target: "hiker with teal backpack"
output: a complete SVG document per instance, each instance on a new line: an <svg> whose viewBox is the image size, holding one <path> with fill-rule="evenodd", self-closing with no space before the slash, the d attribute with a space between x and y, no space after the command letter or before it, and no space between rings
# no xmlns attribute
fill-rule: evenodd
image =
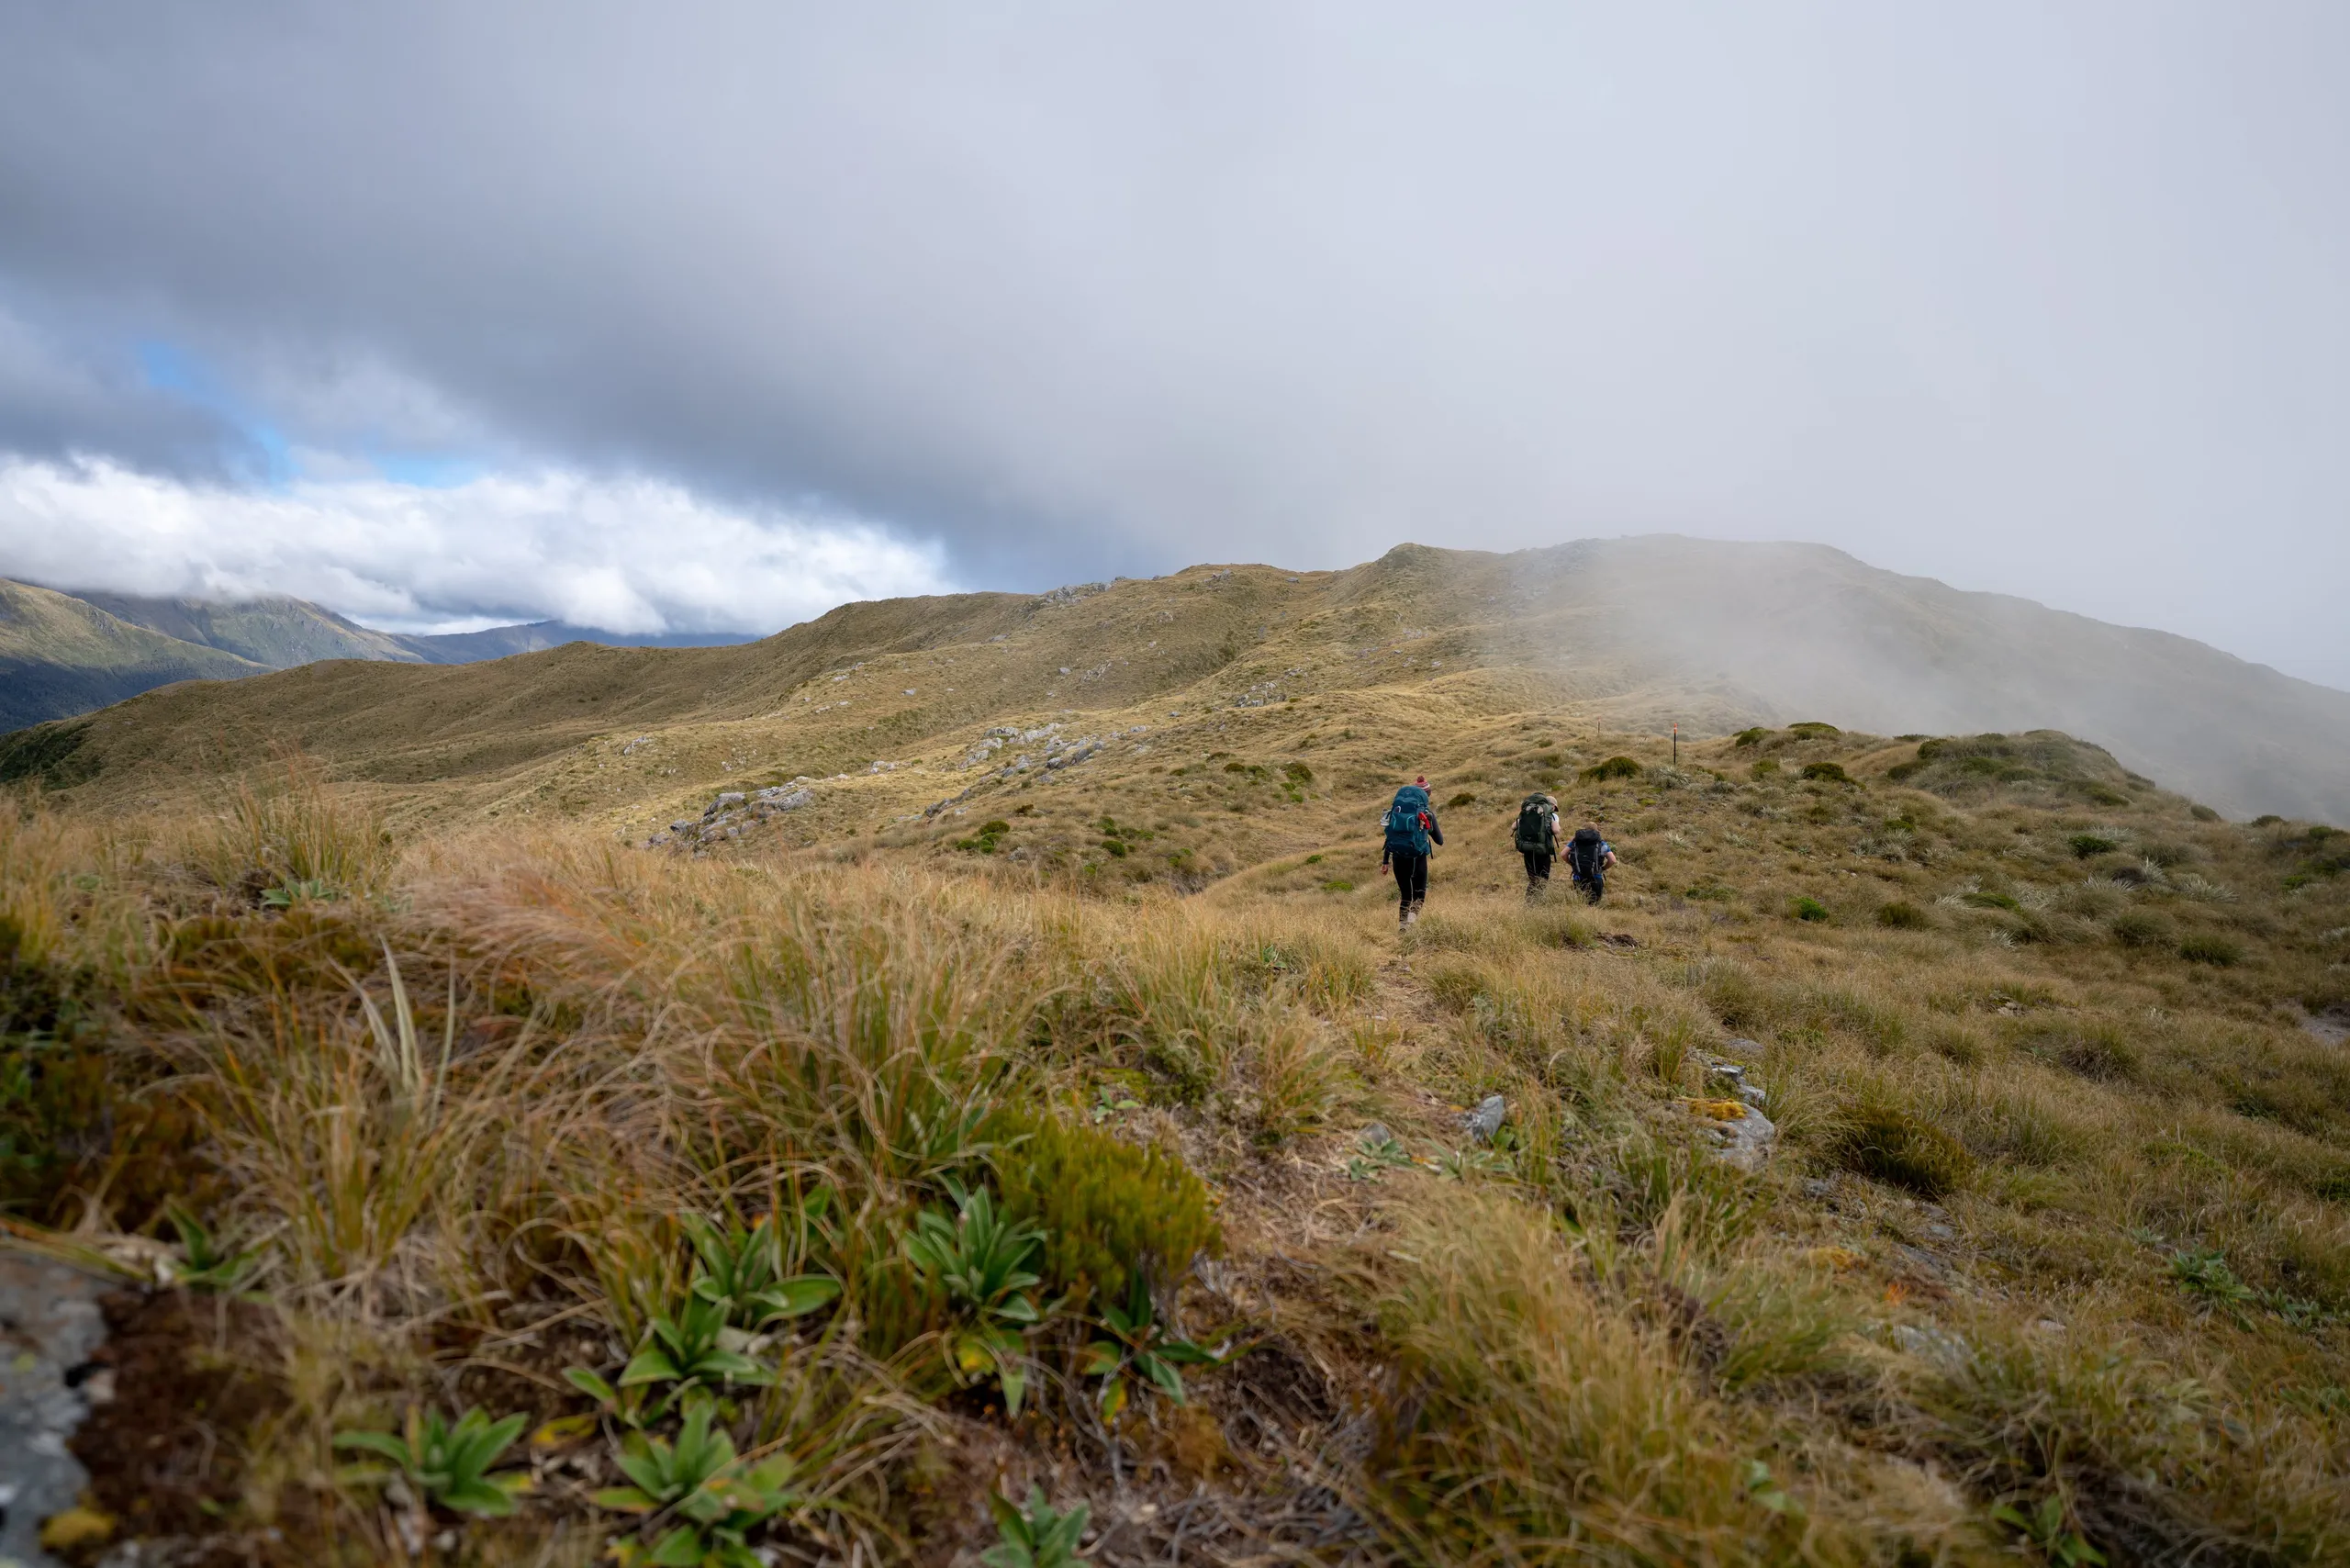
<svg viewBox="0 0 2350 1568"><path fill-rule="evenodd" d="M1433 846L1441 846L1444 841L1433 812L1425 775L1398 790L1383 819L1384 836L1382 867L1392 867L1399 888L1399 927L1409 927L1416 920L1426 897L1428 863Z"/></svg>
<svg viewBox="0 0 2350 1568"><path fill-rule="evenodd" d="M1557 801L1547 793L1539 792L1529 795L1522 804L1514 833L1514 846L1523 857L1528 880L1526 896L1530 902L1539 898L1548 887L1552 864L1561 848Z"/></svg>

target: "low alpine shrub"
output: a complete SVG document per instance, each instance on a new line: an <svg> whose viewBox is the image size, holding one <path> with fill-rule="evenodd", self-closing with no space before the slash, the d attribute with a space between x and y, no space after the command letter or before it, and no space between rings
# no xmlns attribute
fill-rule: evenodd
<svg viewBox="0 0 2350 1568"><path fill-rule="evenodd" d="M1637 778L1641 771L1641 765L1635 759L1619 755L1606 759L1582 770L1580 777L1586 782L1603 782L1615 779L1627 779Z"/></svg>
<svg viewBox="0 0 2350 1568"><path fill-rule="evenodd" d="M2083 832L2071 834L2066 841L2076 858L2087 859L2111 852L2119 846L2117 841L2093 833Z"/></svg>
<svg viewBox="0 0 2350 1568"><path fill-rule="evenodd" d="M2180 941L2178 950L2180 957L2189 961L2208 964L2217 967L2231 967L2242 961L2244 955L2242 945L2232 937L2215 932L2200 932L2188 935Z"/></svg>
<svg viewBox="0 0 2350 1568"><path fill-rule="evenodd" d="M2157 915L2139 911L2130 911L2116 916L2109 924L2108 929L2116 942L2127 948L2143 949L2160 946L2168 942L2172 935L2172 928L2168 922Z"/></svg>
<svg viewBox="0 0 2350 1568"><path fill-rule="evenodd" d="M1199 1253L1221 1251L1221 1229L1210 1212L1206 1185L1179 1160L1152 1147L1133 1145L1106 1132L1049 1117L1006 1114L999 1122L1003 1143L994 1159L1007 1217L1033 1220L1046 1229L1042 1270L1050 1290L1089 1292L1097 1299L1124 1300L1136 1270L1160 1286L1182 1275Z"/></svg>
<svg viewBox="0 0 2350 1568"><path fill-rule="evenodd" d="M1792 902L1791 912L1795 919L1804 922L1825 922L1830 918L1830 911L1818 900L1806 896L1798 896Z"/></svg>
<svg viewBox="0 0 2350 1568"><path fill-rule="evenodd" d="M1830 761L1818 761L1805 764L1801 770L1801 776L1805 780L1849 785L1852 781L1841 764Z"/></svg>
<svg viewBox="0 0 2350 1568"><path fill-rule="evenodd" d="M1882 927L1899 930L1919 930L1930 927L1932 921L1924 910L1906 901L1895 901L1880 907L1875 913L1875 921Z"/></svg>

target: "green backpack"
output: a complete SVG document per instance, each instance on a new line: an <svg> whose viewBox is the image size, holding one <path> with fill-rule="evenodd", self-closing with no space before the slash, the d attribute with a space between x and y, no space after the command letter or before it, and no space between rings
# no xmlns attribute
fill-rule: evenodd
<svg viewBox="0 0 2350 1568"><path fill-rule="evenodd" d="M1552 851L1556 819L1554 811L1546 797L1537 794L1528 797L1521 807L1515 833L1515 846L1521 854L1548 854Z"/></svg>

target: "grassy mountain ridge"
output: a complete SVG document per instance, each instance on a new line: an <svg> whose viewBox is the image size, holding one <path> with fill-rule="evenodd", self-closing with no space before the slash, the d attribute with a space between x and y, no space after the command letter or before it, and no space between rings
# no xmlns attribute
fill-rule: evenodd
<svg viewBox="0 0 2350 1568"><path fill-rule="evenodd" d="M358 665L293 672L241 687L156 693L79 731L82 788L104 795L247 766L287 743L314 753L355 779L445 785L446 810L589 811L640 830L662 821L704 782L746 769L786 778L904 764L873 805L903 812L959 788L960 761L990 725L1197 728L1210 715L1302 699L1435 704L1438 712L1553 711L1588 731L1717 734L1811 717L1877 733L2058 728L2104 743L2130 767L2243 816L2265 811L2350 821L2350 698L2190 643L1878 571L1821 546L1723 544L1667 538L1592 541L1505 556L1407 546L1346 572L1296 574L1264 566L1210 567L1038 596L964 595L852 605L753 644L678 651L566 648L464 669ZM625 767L590 761L584 745L663 734L663 759L634 752Z"/></svg>
<svg viewBox="0 0 2350 1568"><path fill-rule="evenodd" d="M227 651L271 669L280 669L324 659L415 661L421 657L393 634L373 631L307 601L279 595L230 603L85 592L76 596L124 621L188 643Z"/></svg>
<svg viewBox="0 0 2350 1568"><path fill-rule="evenodd" d="M715 646L748 641L739 636L679 634L639 638L549 622L447 634L396 634L367 628L308 601L280 596L230 602L88 592L73 594L0 578L0 589L12 594L9 628L0 638L8 661L0 690L0 733L50 720L70 718L175 681L234 679L264 671L338 660L458 666L582 642L601 645Z"/></svg>

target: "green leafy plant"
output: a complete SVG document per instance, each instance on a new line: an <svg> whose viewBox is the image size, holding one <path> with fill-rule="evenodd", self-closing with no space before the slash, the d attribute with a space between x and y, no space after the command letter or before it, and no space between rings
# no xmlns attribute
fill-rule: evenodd
<svg viewBox="0 0 2350 1568"><path fill-rule="evenodd" d="M1002 1215L985 1187L968 1192L953 1187L958 1212L953 1220L933 1208L922 1211L901 1246L913 1268L946 1295L963 1317L964 1325L949 1340L950 1358L958 1373L968 1378L991 1372L1002 1390L1008 1412L1018 1414L1025 1387L1025 1348L1022 1331L1042 1320L1029 1290L1042 1281L1031 1267L1040 1251L1046 1233L1043 1226Z"/></svg>
<svg viewBox="0 0 2350 1568"><path fill-rule="evenodd" d="M699 1392L687 1400L683 1422L675 1442L633 1431L623 1441L616 1462L633 1485L599 1491L594 1499L600 1507L637 1515L672 1514L677 1520L647 1551L632 1542L619 1554L624 1563L638 1562L662 1568L754 1568L762 1562L747 1543L748 1532L804 1499L789 1486L795 1468L788 1456L778 1455L755 1466L742 1462L730 1434L713 1425L714 1406L709 1396Z"/></svg>
<svg viewBox="0 0 2350 1568"><path fill-rule="evenodd" d="M490 1468L522 1431L527 1419L518 1413L493 1423L480 1407L475 1406L451 1423L437 1410L427 1412L411 1406L402 1433L369 1430L338 1432L331 1440L335 1449L370 1451L391 1461L407 1482L426 1498L452 1511L493 1517L513 1513L516 1495L528 1487L529 1476L521 1471L490 1474ZM353 1479L378 1479L376 1475L360 1472Z"/></svg>
<svg viewBox="0 0 2350 1568"><path fill-rule="evenodd" d="M1804 764L1800 775L1805 780L1849 785L1853 782L1841 764L1830 761L1817 761Z"/></svg>
<svg viewBox="0 0 2350 1568"><path fill-rule="evenodd" d="M2174 1254L2169 1264L2172 1278L2187 1292L2214 1305L2233 1309L2255 1298L2255 1292L2235 1274L2218 1249L2190 1249Z"/></svg>
<svg viewBox="0 0 2350 1568"><path fill-rule="evenodd" d="M1132 1389L1144 1383L1157 1388L1178 1405L1186 1402L1180 1367L1221 1364L1231 1357L1229 1346L1214 1351L1188 1340L1169 1336L1158 1319L1146 1281L1136 1272L1125 1305L1106 1305L1101 1320L1109 1336L1091 1343L1083 1367L1084 1374L1103 1379L1098 1400L1104 1418L1113 1422L1128 1403Z"/></svg>
<svg viewBox="0 0 2350 1568"><path fill-rule="evenodd" d="M1744 1490L1749 1499L1772 1513L1801 1518L1804 1512L1802 1506L1778 1484L1768 1464L1760 1459L1748 1462L1743 1482Z"/></svg>
<svg viewBox="0 0 2350 1568"><path fill-rule="evenodd" d="M2070 1526L2063 1496L2052 1493L2029 1513L2009 1504L1997 1505L1991 1511L1992 1518L2015 1529L2056 1568L2080 1568L2084 1565L2104 1565L2108 1559Z"/></svg>
<svg viewBox="0 0 2350 1568"><path fill-rule="evenodd" d="M1887 929L1905 930L1918 930L1929 928L1932 923L1926 912L1916 904L1904 901L1895 901L1879 907L1874 917L1877 924Z"/></svg>
<svg viewBox="0 0 2350 1568"><path fill-rule="evenodd" d="M643 1343L623 1369L615 1386L590 1369L576 1367L565 1370L565 1379L628 1426L640 1426L661 1417L677 1399L696 1388L733 1383L758 1386L771 1384L774 1376L744 1352L752 1337L733 1324L734 1299L708 1290L709 1276L698 1270L684 1304L675 1314L656 1314L651 1318ZM657 1399L650 1398L650 1390L663 1384L672 1385Z"/></svg>
<svg viewBox="0 0 2350 1568"><path fill-rule="evenodd" d="M2071 834L2066 841L2076 857L2086 859L2114 851L2119 846L2116 840L2092 833L2084 832Z"/></svg>
<svg viewBox="0 0 2350 1568"><path fill-rule="evenodd" d="M731 1218L723 1227L703 1216L688 1215L683 1224L702 1270L691 1287L693 1295L723 1307L731 1327L755 1332L777 1321L803 1316L829 1305L841 1294L840 1282L827 1275L811 1273L786 1274L783 1248L770 1215L747 1228ZM800 1206L802 1224L820 1216L831 1199L830 1188L821 1188Z"/></svg>
<svg viewBox="0 0 2350 1568"><path fill-rule="evenodd" d="M258 1249L231 1252L197 1219L173 1201L166 1205L166 1215L180 1238L182 1257L172 1270L173 1282L196 1289L212 1291L235 1291L259 1271L261 1255Z"/></svg>
<svg viewBox="0 0 2350 1568"><path fill-rule="evenodd" d="M990 1494L990 1503L999 1529L999 1543L982 1553L979 1561L989 1568L1071 1568L1078 1562L1077 1545L1090 1518L1089 1506L1081 1503L1066 1512L1057 1512L1047 1503L1040 1487L1032 1484L1024 1506L1016 1506L999 1494Z"/></svg>
<svg viewBox="0 0 2350 1568"><path fill-rule="evenodd" d="M1796 920L1808 923L1828 921L1830 917L1830 912L1825 904L1808 896L1796 896L1790 906L1792 913Z"/></svg>
<svg viewBox="0 0 2350 1568"><path fill-rule="evenodd" d="M289 909L299 903L334 902L341 898L341 890L330 883L318 879L296 879L267 889L261 894L261 903L264 908Z"/></svg>

